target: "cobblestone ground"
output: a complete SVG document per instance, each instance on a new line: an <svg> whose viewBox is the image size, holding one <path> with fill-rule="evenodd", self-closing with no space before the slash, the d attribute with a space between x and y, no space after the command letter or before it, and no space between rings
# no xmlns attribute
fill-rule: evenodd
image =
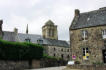
<svg viewBox="0 0 106 70"><path fill-rule="evenodd" d="M50 67L46 68L34 69L29 69L32 70L62 70L66 68L66 66L60 66L58 67ZM28 70L28 69L27 68L27 70Z"/></svg>

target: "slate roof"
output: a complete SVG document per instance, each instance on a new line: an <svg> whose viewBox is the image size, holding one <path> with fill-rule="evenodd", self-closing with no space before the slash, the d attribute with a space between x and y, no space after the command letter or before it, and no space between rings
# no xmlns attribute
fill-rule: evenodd
<svg viewBox="0 0 106 70"><path fill-rule="evenodd" d="M54 25L54 23L50 20L49 20L44 24L49 25Z"/></svg>
<svg viewBox="0 0 106 70"><path fill-rule="evenodd" d="M80 13L80 15L79 16L74 18L72 22L72 26L71 24L70 29L77 29L89 27L100 26L106 25L106 7L102 8L98 9L100 10L95 10L90 12Z"/></svg>
<svg viewBox="0 0 106 70"><path fill-rule="evenodd" d="M26 42L25 41L25 39L30 39L30 42L34 43L38 43L37 40L43 40L43 44L45 45L54 46L64 47L69 48L69 44L65 41L59 40L50 39L46 39L42 38L42 36L41 35L31 34L25 34L21 33L15 34L17 33L7 31L3 31L3 40L12 41Z"/></svg>
<svg viewBox="0 0 106 70"><path fill-rule="evenodd" d="M38 40L43 40L43 44L51 46L56 46L69 48L69 43L68 45L67 41L58 40L52 39L51 39L42 38Z"/></svg>
<svg viewBox="0 0 106 70"><path fill-rule="evenodd" d="M18 40L21 42L25 42L25 39L30 39L30 42L35 43L37 43L37 41L40 37L41 38L43 37L40 35L32 34L28 34L18 33Z"/></svg>

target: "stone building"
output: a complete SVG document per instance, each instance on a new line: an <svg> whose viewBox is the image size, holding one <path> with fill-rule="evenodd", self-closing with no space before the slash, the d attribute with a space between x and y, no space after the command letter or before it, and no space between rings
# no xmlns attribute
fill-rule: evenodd
<svg viewBox="0 0 106 70"><path fill-rule="evenodd" d="M42 45L43 45L44 49L45 49L44 52L44 53L50 55L48 56L52 56L62 58L66 60L69 60L70 58L70 53L69 55L70 51L69 44L67 41L58 40L57 26L55 25L54 24L51 20L47 21L43 27L42 28L42 32L43 36L41 35L33 34L29 34L28 31L28 26L27 24L26 33L18 33L18 29L16 28L15 27L13 32L7 31L2 31L2 26L3 22L4 21L0 20L0 37L4 40L15 42L15 41L20 42L30 42L38 44L36 43L38 43Z"/></svg>
<svg viewBox="0 0 106 70"><path fill-rule="evenodd" d="M42 30L43 38L38 39L38 43L42 44L45 48L45 53L49 55L50 56L52 56L60 58L67 60L69 60L71 55L70 56L70 52L69 43L67 41L59 40L58 41L58 36L57 25L53 25L55 24L50 20L49 21L48 20L42 28Z"/></svg>
<svg viewBox="0 0 106 70"><path fill-rule="evenodd" d="M78 61L82 64L86 64L101 63L106 63L106 7L102 8L100 8L100 9L88 12L83 13L79 13L81 12L77 9L75 11L75 15L69 30L70 30L70 34L71 48L72 60L77 61Z"/></svg>

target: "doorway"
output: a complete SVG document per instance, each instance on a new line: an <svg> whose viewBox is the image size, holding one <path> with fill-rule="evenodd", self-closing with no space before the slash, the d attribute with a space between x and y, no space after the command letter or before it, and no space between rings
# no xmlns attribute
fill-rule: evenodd
<svg viewBox="0 0 106 70"><path fill-rule="evenodd" d="M103 62L106 63L106 50L104 50L102 51L103 55Z"/></svg>

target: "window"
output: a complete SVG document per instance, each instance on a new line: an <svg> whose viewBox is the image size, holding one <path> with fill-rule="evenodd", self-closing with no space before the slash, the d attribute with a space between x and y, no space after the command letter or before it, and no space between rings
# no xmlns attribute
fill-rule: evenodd
<svg viewBox="0 0 106 70"><path fill-rule="evenodd" d="M49 29L48 35L50 38L51 34L51 29Z"/></svg>
<svg viewBox="0 0 106 70"><path fill-rule="evenodd" d="M88 60L89 58L89 52L88 48L83 48L83 58L84 60Z"/></svg>
<svg viewBox="0 0 106 70"><path fill-rule="evenodd" d="M106 29L102 30L102 35L103 39L106 38Z"/></svg>
<svg viewBox="0 0 106 70"><path fill-rule="evenodd" d="M60 50L63 52L63 49Z"/></svg>
<svg viewBox="0 0 106 70"><path fill-rule="evenodd" d="M30 39L28 38L24 40L27 42L30 42Z"/></svg>
<svg viewBox="0 0 106 70"><path fill-rule="evenodd" d="M62 53L61 56L62 60L64 57L64 55Z"/></svg>
<svg viewBox="0 0 106 70"><path fill-rule="evenodd" d="M51 32L53 38L54 36L54 30L52 28L52 34Z"/></svg>
<svg viewBox="0 0 106 70"><path fill-rule="evenodd" d="M54 37L54 29L49 29L49 35L47 36Z"/></svg>
<svg viewBox="0 0 106 70"><path fill-rule="evenodd" d="M54 58L56 55L57 54L54 54Z"/></svg>
<svg viewBox="0 0 106 70"><path fill-rule="evenodd" d="M68 54L67 56L68 60L70 56Z"/></svg>
<svg viewBox="0 0 106 70"><path fill-rule="evenodd" d="M43 40L37 40L38 44L43 44Z"/></svg>
<svg viewBox="0 0 106 70"><path fill-rule="evenodd" d="M54 52L56 49L57 48L54 48Z"/></svg>
<svg viewBox="0 0 106 70"><path fill-rule="evenodd" d="M69 52L69 49L67 49L67 52Z"/></svg>
<svg viewBox="0 0 106 70"><path fill-rule="evenodd" d="M104 45L106 48L106 40L104 40Z"/></svg>
<svg viewBox="0 0 106 70"><path fill-rule="evenodd" d="M82 30L82 36L83 40L86 40L87 39L88 33L86 30Z"/></svg>

